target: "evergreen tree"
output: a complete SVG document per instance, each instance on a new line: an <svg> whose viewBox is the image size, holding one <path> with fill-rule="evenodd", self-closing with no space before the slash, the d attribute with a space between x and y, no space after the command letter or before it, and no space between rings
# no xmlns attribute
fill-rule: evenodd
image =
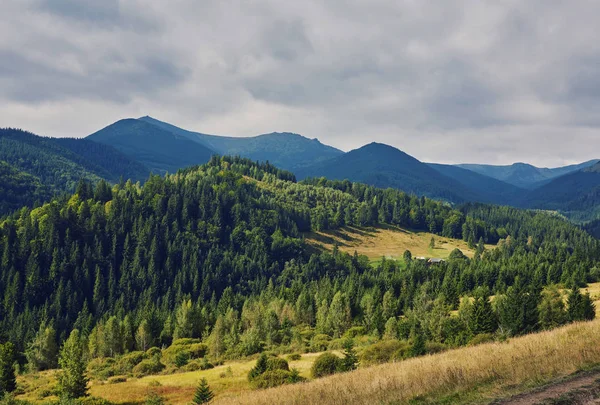
<svg viewBox="0 0 600 405"><path fill-rule="evenodd" d="M560 293L555 287L545 289L542 293L542 298L538 308L539 314L539 324L542 329L550 329L564 324L567 320L567 315L564 302Z"/></svg>
<svg viewBox="0 0 600 405"><path fill-rule="evenodd" d="M14 366L16 359L15 346L10 342L0 344L0 396L4 393L10 393L16 390L17 386Z"/></svg>
<svg viewBox="0 0 600 405"><path fill-rule="evenodd" d="M61 368L61 372L58 376L58 388L60 395L69 398L78 398L87 396L88 388L87 389L88 380L86 373L86 368L84 339L76 328L71 333L69 337L65 342L61 350L59 360L59 364Z"/></svg>
<svg viewBox="0 0 600 405"><path fill-rule="evenodd" d="M489 295L486 293L481 293L475 297L469 318L468 326L472 334L474 335L486 333L492 333L496 331L497 325L497 320L489 299Z"/></svg>
<svg viewBox="0 0 600 405"><path fill-rule="evenodd" d="M39 371L55 368L58 363L58 349L56 331L52 326L47 326L43 322L36 336L29 346L25 353L29 364L32 368Z"/></svg>
<svg viewBox="0 0 600 405"><path fill-rule="evenodd" d="M195 394L193 400L193 404L198 405L207 404L211 402L214 397L214 395L209 386L206 378L202 378L197 388L196 389Z"/></svg>
<svg viewBox="0 0 600 405"><path fill-rule="evenodd" d="M359 362L357 354L354 348L354 343L353 339L349 338L344 340L343 345L343 354L344 356L341 361L343 371L349 371L357 369Z"/></svg>

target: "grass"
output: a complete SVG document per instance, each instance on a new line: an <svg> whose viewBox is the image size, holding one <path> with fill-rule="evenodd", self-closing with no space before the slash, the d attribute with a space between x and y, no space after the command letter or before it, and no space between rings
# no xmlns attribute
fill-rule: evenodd
<svg viewBox="0 0 600 405"><path fill-rule="evenodd" d="M467 243L461 240L442 237L427 232L413 231L393 226L383 226L371 228L347 227L336 231L312 232L306 235L305 240L313 246L331 250L337 242L340 250L352 254L356 251L360 254L367 256L373 262L380 261L382 257L396 260L401 259L405 250L410 250L413 257L426 257L447 258L454 248L460 249L466 256L473 257L475 251L469 248ZM429 248L432 236L435 240L435 249ZM487 248L494 248L490 244Z"/></svg>
<svg viewBox="0 0 600 405"><path fill-rule="evenodd" d="M219 398L214 404L255 405L259 404L286 405L314 404L323 405L453 403L484 403L498 397L532 388L583 369L587 369L600 364L600 321L572 324L556 330L516 338L504 343L491 343L449 351L444 353L383 365L360 369L354 372L329 377L302 384L246 393L237 397Z"/></svg>

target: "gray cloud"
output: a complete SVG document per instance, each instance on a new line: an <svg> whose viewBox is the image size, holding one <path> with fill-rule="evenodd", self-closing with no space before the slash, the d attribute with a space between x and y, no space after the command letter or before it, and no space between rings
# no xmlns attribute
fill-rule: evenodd
<svg viewBox="0 0 600 405"><path fill-rule="evenodd" d="M300 133L347 150L375 140L396 146L424 161L510 163L516 160L551 166L597 157L600 96L600 47L596 17L600 12L600 3L590 0L571 2L539 0L524 2L516 0L402 1L378 0L363 2L356 0L325 2L310 0L300 3L263 0L249 2L230 0L218 2L139 0L6 0L0 8L0 125L19 126L49 136L84 136L117 119L149 114L193 130L239 136L286 130Z"/></svg>

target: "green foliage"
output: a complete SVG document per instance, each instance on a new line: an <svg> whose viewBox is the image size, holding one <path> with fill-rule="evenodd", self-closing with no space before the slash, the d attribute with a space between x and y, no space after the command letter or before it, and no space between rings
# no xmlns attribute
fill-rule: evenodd
<svg viewBox="0 0 600 405"><path fill-rule="evenodd" d="M88 390L87 386L88 380L86 374L85 347L85 339L76 328L71 333L69 337L65 342L60 352L59 363L61 370L58 376L58 388L60 395L69 398L78 398L87 396Z"/></svg>
<svg viewBox="0 0 600 405"><path fill-rule="evenodd" d="M360 358L361 364L368 365L380 364L388 362L401 360L410 357L412 345L408 341L400 340L384 340L382 341L368 346L361 351Z"/></svg>
<svg viewBox="0 0 600 405"><path fill-rule="evenodd" d="M202 378L199 383L195 391L194 397L192 401L193 404L198 405L207 404L211 402L214 397L214 395L210 388L206 379Z"/></svg>
<svg viewBox="0 0 600 405"><path fill-rule="evenodd" d="M595 306L588 293L582 295L578 287L574 286L572 289L568 297L567 306L567 316L570 321L576 321L593 320L595 317Z"/></svg>
<svg viewBox="0 0 600 405"><path fill-rule="evenodd" d="M343 355L341 367L344 371L349 371L354 370L358 368L359 362L357 354L354 348L354 341L351 339L345 339L343 345L344 350L343 351Z"/></svg>
<svg viewBox="0 0 600 405"><path fill-rule="evenodd" d="M43 322L39 331L33 342L31 342L26 352L27 359L30 366L39 371L55 368L58 364L58 348L56 332L52 326L46 326Z"/></svg>
<svg viewBox="0 0 600 405"><path fill-rule="evenodd" d="M145 405L164 405L166 402L164 398L154 391L150 391L147 396L145 401L144 402Z"/></svg>
<svg viewBox="0 0 600 405"><path fill-rule="evenodd" d="M16 380L15 369L14 365L16 361L16 357L15 346L11 342L0 344L0 396L5 393L10 393L16 390L17 386Z"/></svg>
<svg viewBox="0 0 600 405"><path fill-rule="evenodd" d="M343 367L342 363L342 359L334 354L329 352L326 352L317 357L311 368L311 374L313 378L318 378L334 374L340 371Z"/></svg>
<svg viewBox="0 0 600 405"><path fill-rule="evenodd" d="M567 315L564 302L560 293L556 287L551 287L542 291L542 297L538 307L539 317L539 324L542 329L551 329L563 325L567 320Z"/></svg>
<svg viewBox="0 0 600 405"><path fill-rule="evenodd" d="M133 368L133 372L134 376L138 377L142 377L148 375L157 374L164 370L166 366L162 363L158 357L155 357L151 359L147 359L142 361Z"/></svg>

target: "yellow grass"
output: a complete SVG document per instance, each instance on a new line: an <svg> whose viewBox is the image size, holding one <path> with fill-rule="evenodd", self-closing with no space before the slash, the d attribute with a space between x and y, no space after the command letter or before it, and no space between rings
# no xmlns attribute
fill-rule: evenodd
<svg viewBox="0 0 600 405"><path fill-rule="evenodd" d="M413 257L426 257L447 258L452 250L458 248L466 255L470 257L474 256L474 250L469 248L465 241L443 237L425 232L418 232L392 226L384 226L386 227L367 228L347 227L337 231L312 232L306 236L306 241L313 246L320 246L330 251L337 242L340 250L352 254L356 251L372 260L378 260L383 257L395 259L401 258L405 250L410 250ZM435 248L431 250L429 246L432 236L435 240ZM490 244L487 248L494 248Z"/></svg>
<svg viewBox="0 0 600 405"><path fill-rule="evenodd" d="M458 349L435 355L412 359L400 362L361 369L354 372L321 379L298 385L286 386L268 390L251 392L236 398L231 397L218 399L214 404L256 405L260 404L283 405L347 405L370 404L404 404L417 397L433 400L443 398L457 398L451 403L460 402L459 398L469 395L469 403L480 402L538 385L553 379L571 374L576 371L600 364L600 320L586 323L573 324L556 330L513 339L506 343L493 343Z"/></svg>
<svg viewBox="0 0 600 405"><path fill-rule="evenodd" d="M116 403L138 403L143 401L149 391L154 391L165 397L169 404L190 404L195 388L201 378L206 378L216 397L226 403L229 399L242 395L250 390L246 375L255 364L256 360L229 362L224 365L209 370L163 375L149 376L138 379L133 378L124 383L112 384L95 384L91 386L91 395L104 398ZM290 366L299 370L302 376L309 377L310 367L319 353L303 354L301 360L289 362Z"/></svg>

